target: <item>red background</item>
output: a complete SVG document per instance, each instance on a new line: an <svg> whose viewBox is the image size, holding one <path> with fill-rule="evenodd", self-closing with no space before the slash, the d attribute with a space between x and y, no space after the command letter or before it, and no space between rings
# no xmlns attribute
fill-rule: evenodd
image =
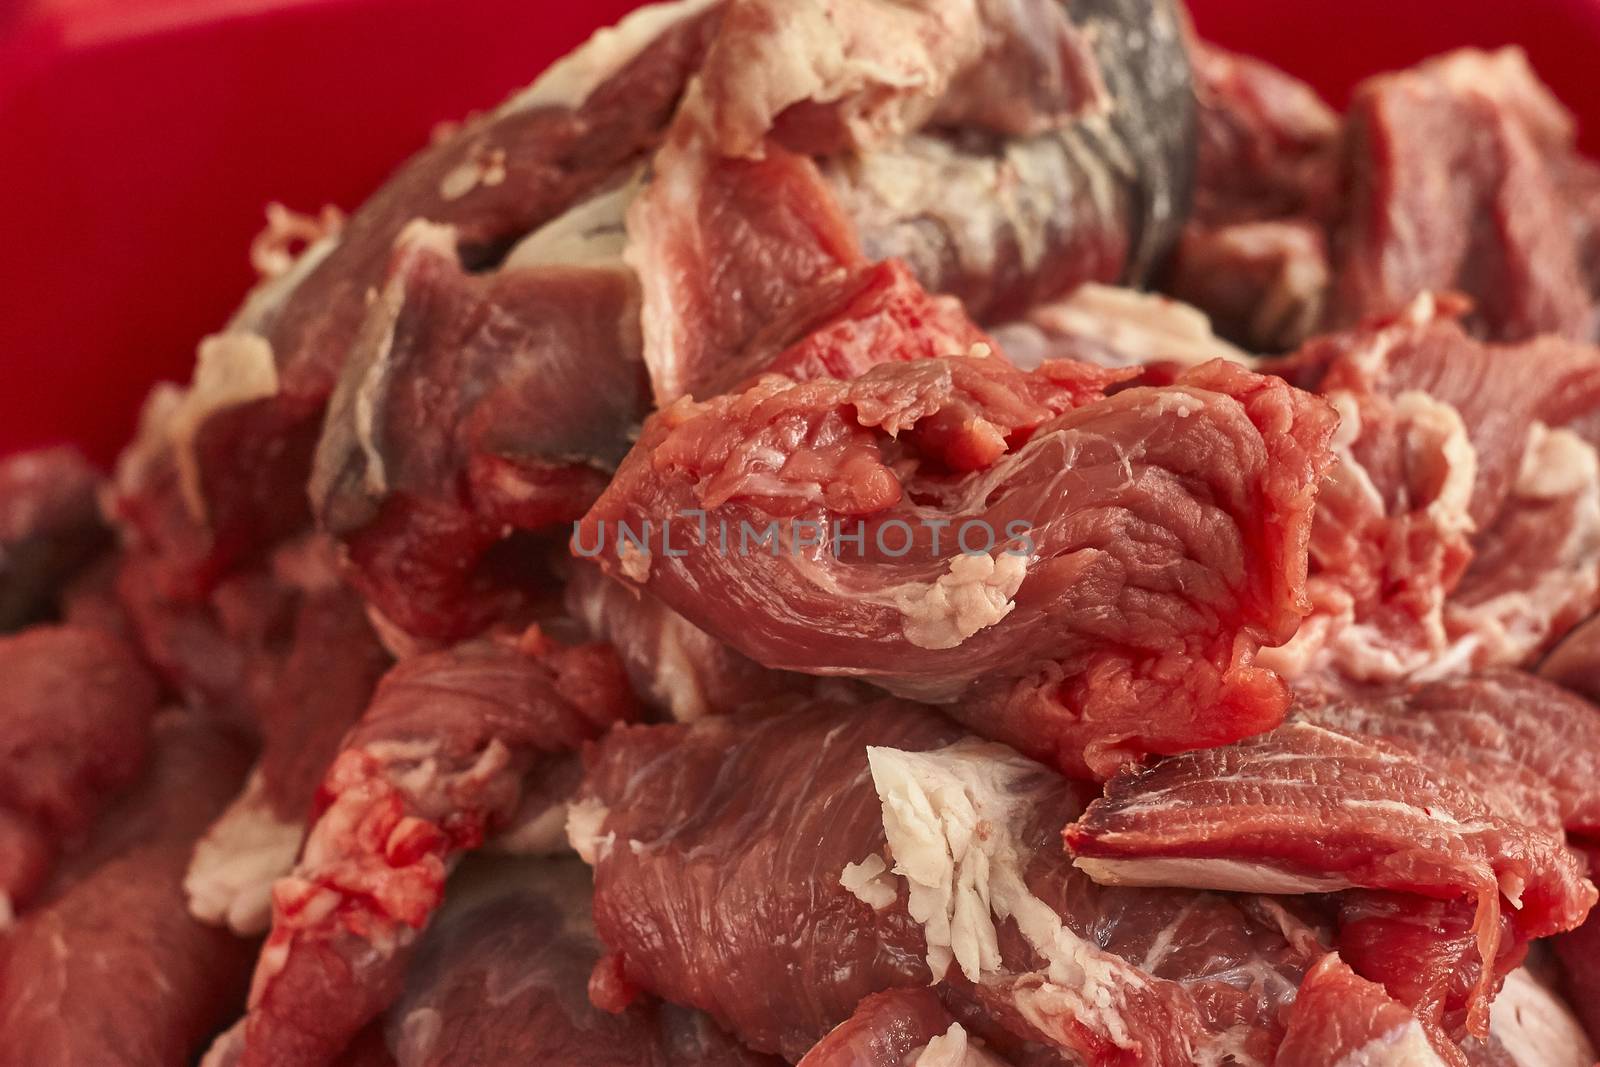
<svg viewBox="0 0 1600 1067"><path fill-rule="evenodd" d="M0 0L0 451L64 439L78 439L103 461L129 436L142 393L156 377L186 378L196 339L221 324L251 280L245 252L271 199L301 210L357 204L394 164L420 145L435 122L489 105L635 3L623 0ZM1543 75L1581 115L1586 147L1600 150L1600 0L1191 0L1198 26L1212 40L1271 59L1310 80L1337 104L1358 78L1458 45L1522 43Z"/></svg>

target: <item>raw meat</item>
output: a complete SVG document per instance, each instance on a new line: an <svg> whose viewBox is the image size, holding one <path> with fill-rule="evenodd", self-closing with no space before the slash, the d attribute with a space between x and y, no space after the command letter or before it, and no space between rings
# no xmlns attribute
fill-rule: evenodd
<svg viewBox="0 0 1600 1067"><path fill-rule="evenodd" d="M1279 369L1292 380L1317 391L1340 410L1343 422L1335 441L1337 459L1318 498L1310 549L1312 617L1291 645L1264 658L1290 678L1327 678L1373 683L1444 676L1478 668L1523 664L1594 607L1600 588L1600 466L1588 424L1600 406L1600 349L1550 338L1516 346L1485 345L1468 337L1457 320L1460 304L1423 297L1395 318L1315 340Z"/></svg>
<svg viewBox="0 0 1600 1067"><path fill-rule="evenodd" d="M139 777L147 751L149 725L157 707L158 686L131 650L110 633L69 625L32 628L0 639L0 835L0 894L0 921L29 903L44 883L55 853L80 841L105 806Z"/></svg>
<svg viewBox="0 0 1600 1067"><path fill-rule="evenodd" d="M1372 315L1397 312L1420 293L1459 289L1475 301L1475 323L1493 338L1516 341L1552 333L1574 340L1590 340L1596 332L1595 304L1582 271L1581 251L1558 183L1557 168L1573 155L1573 123L1569 114L1536 78L1519 48L1490 53L1466 50L1435 58L1411 70L1372 78L1356 89L1349 114L1348 166L1352 188L1340 228L1335 319L1344 325Z"/></svg>
<svg viewBox="0 0 1600 1067"><path fill-rule="evenodd" d="M571 616L583 623L592 639L608 643L617 650L635 693L672 720L689 721L705 715L729 713L743 706L806 688L810 678L765 669L701 630L649 594L605 576L597 567L576 565L566 584L566 607Z"/></svg>
<svg viewBox="0 0 1600 1067"><path fill-rule="evenodd" d="M935 993L930 989L912 988L874 994L862 1000L849 1019L837 1026L799 1061L798 1067L904 1067L907 1063L919 1067L930 1043L950 1032L952 1026L959 1026ZM964 1061L957 1059L949 1062L960 1066Z"/></svg>
<svg viewBox="0 0 1600 1067"><path fill-rule="evenodd" d="M1187 373L1169 388L1129 388L1106 399L1099 391L1124 374L1061 361L1024 374L995 359L970 358L883 365L854 380L791 384L774 378L699 405L682 402L653 417L616 478L576 531L575 549L659 598L695 625L768 667L862 678L906 697L944 702L972 729L1075 772L1108 775L1128 758L1225 742L1273 727L1287 707L1283 683L1251 664L1255 648L1287 641L1300 621L1303 555L1313 496L1334 422L1330 408L1280 382L1218 361Z"/></svg>
<svg viewBox="0 0 1600 1067"><path fill-rule="evenodd" d="M98 827L86 846L61 870L46 899L0 940L0 1025L6 1061L31 1067L79 1067L90 1064L116 1064L120 1067L187 1067L203 1042L235 1007L243 992L253 947L224 932L200 925L187 916L180 881L194 840L237 787L245 767L245 755L222 735L184 712L164 712L154 724L151 763L141 783Z"/></svg>
<svg viewBox="0 0 1600 1067"><path fill-rule="evenodd" d="M959 2L776 5L760 0L734 2L664 146L652 162L650 184L628 210L628 260L643 281L644 350L658 405L689 395L702 399L740 379L725 364L750 365L749 347L770 351L805 335L756 339L775 318L793 326L868 260L902 260L927 291L955 294L980 321L1016 314L1085 280L1141 279L1170 240L1185 192L1190 111L1180 85L1186 72L1174 11L1165 3ZM974 132L994 117L975 112L956 72L981 58L973 73L982 83L1018 78L1057 103L1005 126L1040 130L989 144ZM1026 64L996 69L984 49L1022 53L1064 77L1026 78ZM945 133L913 133L929 116L941 119ZM896 42L891 62L882 58L884 40ZM806 152L828 153L821 170ZM959 343L933 354L963 354ZM839 156L842 143L865 150ZM938 114L951 102L961 114Z"/></svg>
<svg viewBox="0 0 1600 1067"><path fill-rule="evenodd" d="M1595 616L1572 629L1538 666L1538 674L1592 701L1600 700L1600 616Z"/></svg>
<svg viewBox="0 0 1600 1067"><path fill-rule="evenodd" d="M1001 1055L1026 1043L1054 1048L1096 1064L1189 1064L1199 1049L1239 1054L1244 1062L1269 1063L1280 1009L1292 996L1306 960L1274 925L1258 923L1227 898L1205 893L1099 889L1070 866L1055 836L1082 804L1075 786L1004 748L974 742L932 713L900 702L864 706L814 703L757 715L613 731L595 749L568 827L575 846L596 868L595 919L601 938L618 958L606 984L624 995L636 987L707 1011L752 1047L798 1059L875 992L926 987L931 979L953 1015Z"/></svg>
<svg viewBox="0 0 1600 1067"><path fill-rule="evenodd" d="M593 1006L586 995L590 973L602 954L589 917L591 889L587 868L574 859L558 861L470 861L450 881L447 903L420 944L402 995L388 1014L386 1027L398 1067L510 1067L527 1064L558 1064L562 1067L754 1067L777 1062L743 1050L697 1013L643 1002L614 1015Z"/></svg>
<svg viewBox="0 0 1600 1067"><path fill-rule="evenodd" d="M1276 1067L1364 1067L1381 1064L1390 1067L1466 1067L1464 1054L1440 1035L1430 1032L1408 1009L1388 996L1383 987L1358 976L1335 955L1329 955L1309 972L1292 1009L1286 1037L1275 1061Z"/></svg>
<svg viewBox="0 0 1600 1067"><path fill-rule="evenodd" d="M610 265L548 265L507 268L486 276L467 275L456 258L456 232L421 222L402 232L384 284L344 364L317 454L310 490L317 521L348 546L351 579L388 621L415 636L446 642L472 635L519 602L513 574L484 564L510 529L537 531L577 520L603 489L607 471L626 452L630 428L643 416L644 375L639 356L637 284L619 262Z"/></svg>
<svg viewBox="0 0 1600 1067"><path fill-rule="evenodd" d="M303 491L325 406L366 316L365 292L381 286L395 240L414 219L452 227L460 258L471 268L492 266L521 239L636 169L653 149L718 21L720 10L702 0L647 7L617 29L603 32L507 102L411 159L335 233L328 233L248 300L226 334L202 347L199 371L188 395L157 391L148 410L144 437L124 458L118 479L119 512L163 561L168 579L203 588L239 559L302 527L307 518Z"/></svg>
<svg viewBox="0 0 1600 1067"><path fill-rule="evenodd" d="M275 555L274 579L297 601L286 622L288 636L256 713L262 746L257 764L240 794L198 844L185 883L193 915L205 922L224 923L239 934L263 934L269 924L271 884L291 870L312 812L314 795L347 730L361 717L390 659L369 625L362 600L340 583L333 548L327 538L313 537L280 549Z"/></svg>
<svg viewBox="0 0 1600 1067"><path fill-rule="evenodd" d="M635 712L616 656L605 645L561 646L533 629L519 638L492 638L402 662L383 679L362 721L350 732L321 785L316 819L294 872L273 887L273 927L257 967L241 1041L224 1042L212 1062L264 1065L326 1064L398 994L419 934L439 904L447 871L460 854L475 847L517 813L526 781L537 782L543 766Z"/></svg>
<svg viewBox="0 0 1600 1067"><path fill-rule="evenodd" d="M1306 720L1347 733L1368 735L1403 744L1426 756L1467 764L1477 779L1484 797L1502 811L1521 812L1525 821L1536 822L1543 811L1549 824L1579 835L1600 835L1600 709L1538 678L1518 672L1499 671L1456 680L1431 683L1304 707L1300 713Z"/></svg>
<svg viewBox="0 0 1600 1067"><path fill-rule="evenodd" d="M1190 51L1197 101L1198 148L1193 211L1163 280L1168 291L1206 311L1223 335L1255 351L1283 351L1297 346L1320 324L1327 301L1330 281L1326 230L1336 206L1340 120L1304 83L1260 61L1196 41Z"/></svg>
<svg viewBox="0 0 1600 1067"><path fill-rule="evenodd" d="M0 633L41 617L64 582L110 542L109 532L101 521L98 504L101 476L72 448L55 448L0 458Z"/></svg>
<svg viewBox="0 0 1600 1067"><path fill-rule="evenodd" d="M1382 890L1446 902L1467 901L1479 972L1468 1001L1467 1027L1479 1036L1486 1031L1488 1005L1502 961L1517 959L1518 945L1576 927L1596 900L1595 890L1557 832L1518 821L1519 812L1499 812L1481 800L1474 777L1460 775L1443 757L1423 756L1407 746L1296 720L1262 737L1224 748L1179 756L1119 777L1064 836L1078 866L1103 883L1122 885L1181 885L1254 892L1323 893L1354 888Z"/></svg>

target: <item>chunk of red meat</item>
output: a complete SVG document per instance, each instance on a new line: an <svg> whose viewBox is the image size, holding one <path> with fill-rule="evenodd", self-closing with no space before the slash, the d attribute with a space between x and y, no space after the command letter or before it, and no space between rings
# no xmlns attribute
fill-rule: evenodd
<svg viewBox="0 0 1600 1067"><path fill-rule="evenodd" d="M709 714L721 714L810 686L811 678L765 669L700 629L650 595L607 577L595 567L578 565L564 588L567 613L583 624L592 638L610 644L620 657L635 692L656 709L677 721L688 721Z"/></svg>
<svg viewBox="0 0 1600 1067"><path fill-rule="evenodd" d="M945 1035L955 1020L932 990L911 988L874 994L862 1000L850 1018L836 1026L799 1061L799 1067L899 1067L914 1060L934 1038Z"/></svg>
<svg viewBox="0 0 1600 1067"><path fill-rule="evenodd" d="M711 155L694 139L692 127L680 130L652 162L653 180L628 212L628 261L638 272L643 288L644 355L658 405L702 392L769 322L809 304L808 295L818 287L842 285L844 271L863 263L853 228L837 207L812 160L771 145L760 159L723 159Z"/></svg>
<svg viewBox="0 0 1600 1067"><path fill-rule="evenodd" d="M0 638L0 791L0 852L10 861L0 865L0 914L27 904L42 886L55 853L80 841L107 803L139 777L147 749L149 724L157 708L157 684L132 651L116 637L103 631L67 625L33 628Z"/></svg>
<svg viewBox="0 0 1600 1067"><path fill-rule="evenodd" d="M935 986L949 1011L1002 1054L1031 1045L1059 1051L1034 1062L1189 1064L1198 1051L1228 1040L1271 1053L1279 1010L1298 982L1302 960L1277 929L1257 925L1227 899L1209 894L1099 889L1071 867L1056 840L1057 828L1081 807L1076 786L1000 747L964 741L956 728L916 706L885 702L867 706L812 703L758 715L613 731L587 756L588 773L568 825L574 844L596 870L595 920L622 984L705 1010L753 1047L798 1059L875 992Z"/></svg>
<svg viewBox="0 0 1600 1067"><path fill-rule="evenodd" d="M335 551L328 539L316 535L282 548L274 555L274 580L294 597L282 650L275 650L271 678L254 713L262 750L244 789L198 844L185 884L193 913L204 921L223 922L241 935L265 932L269 916L271 883L291 869L313 807L314 795L347 730L359 720L391 659L372 629L362 600L340 582Z"/></svg>
<svg viewBox="0 0 1600 1067"><path fill-rule="evenodd" d="M1221 334L1256 351L1283 351L1300 343L1317 327L1323 315L1330 279L1326 241L1327 223L1336 210L1340 120L1307 84L1265 63L1197 41L1190 47L1197 101L1198 144L1194 209L1162 281L1164 289L1207 312Z"/></svg>
<svg viewBox="0 0 1600 1067"><path fill-rule="evenodd" d="M1573 155L1571 118L1537 80L1521 51L1508 49L1491 54L1466 50L1439 57L1409 71L1375 77L1356 88L1349 115L1348 167L1352 189L1340 235L1335 316L1342 323L1397 310L1428 291L1459 290L1474 298L1476 322L1493 338L1518 341L1551 332L1577 341L1591 338L1595 328L1595 306L1581 271L1580 253L1552 161Z"/></svg>
<svg viewBox="0 0 1600 1067"><path fill-rule="evenodd" d="M614 1015L593 1006L587 997L588 977L602 954L589 917L591 888L587 870L575 860L473 862L451 879L446 904L417 950L403 993L388 1014L386 1027L398 1067L486 1067L549 1063L572 1067L702 1067L767 1064L774 1061L745 1051L693 1012L643 1002Z"/></svg>
<svg viewBox="0 0 1600 1067"><path fill-rule="evenodd" d="M1025 375L994 359L949 359L880 366L857 379L792 385L773 379L699 405L683 402L653 417L610 488L576 531L576 549L655 595L697 626L767 667L862 678L905 696L946 702L971 728L1071 770L1107 775L1126 759L1245 737L1280 722L1288 698L1280 681L1250 664L1255 648L1288 640L1299 621L1303 557L1312 500L1334 418L1328 408L1279 382L1218 362L1187 373L1171 388L1132 388L1105 399L1099 391L1120 373L1056 362ZM751 536L771 528L775 542L752 547Z"/></svg>
<svg viewBox="0 0 1600 1067"><path fill-rule="evenodd" d="M1072 6L1043 2L921 5L807 3L773 8L763 0L742 0L731 7L702 74L652 167L650 184L629 211L629 260L643 279L645 354L659 404L724 388L749 371L729 371L766 325L803 317L864 264L862 245L872 260L903 259L922 287L958 296L979 320L1013 314L1086 280L1142 277L1170 240L1187 179L1182 170L1190 119L1176 17L1168 4L1097 3ZM970 91L948 78L964 61L950 47L1051 57L1045 67L1103 75L1111 95L1087 83L1065 94L1049 89L1054 77L1032 78L987 59L973 70L980 83L1020 79L1079 108L1099 99L1093 132L1061 115L1037 137L1012 137L992 146L968 135L991 118L972 109ZM918 127L946 90L960 112L944 117L961 134L899 136ZM873 143L862 156L826 162L827 182L808 155L864 136ZM906 64L919 71L891 92L880 91L879 79ZM1024 43L994 26L1026 26L1036 35ZM1109 134L1137 173L1129 173L1103 140ZM893 63L876 62L886 40L897 42ZM755 346L762 352L796 339L768 337ZM1029 111L1013 93L1004 109ZM1076 44L1081 36L1097 53L1091 58ZM1062 188L1084 189L1083 197L1062 196ZM1137 20L1138 35L1117 32Z"/></svg>
<svg viewBox="0 0 1600 1067"><path fill-rule="evenodd" d="M53 448L0 458L0 633L45 615L62 584L110 542L97 505L102 478L75 449Z"/></svg>
<svg viewBox="0 0 1600 1067"><path fill-rule="evenodd" d="M1292 350L1314 332L1325 314L1331 276L1325 235L1320 224L1301 219L1272 219L1209 227L1195 222L1184 228L1162 288L1205 312L1222 335L1260 353Z"/></svg>
<svg viewBox="0 0 1600 1067"><path fill-rule="evenodd" d="M176 441L158 431L141 449L143 462L126 465L118 486L121 509L173 573L203 588L237 561L301 527L307 519L303 489L326 404L366 316L368 290L380 287L394 243L404 227L419 218L453 228L461 258L472 267L493 264L513 243L638 167L655 147L715 29L721 9L696 4L665 24L644 20L579 50L538 83L410 160L333 235L248 303L231 329L263 338L271 355L267 395L241 403L200 401L196 415Z"/></svg>
<svg viewBox="0 0 1600 1067"><path fill-rule="evenodd" d="M1480 1004L1483 989L1497 993L1506 974L1520 964L1529 946L1515 935L1508 917L1501 915L1500 955L1486 966L1476 932L1474 909L1470 902L1430 900L1408 894L1357 890L1339 894L1331 906L1336 928L1335 943L1342 958L1362 977L1377 982L1428 1025L1459 1038L1469 1033L1470 1013Z"/></svg>
<svg viewBox="0 0 1600 1067"><path fill-rule="evenodd" d="M1335 205L1340 118L1305 82L1265 62L1196 40L1189 50L1197 102L1197 157L1193 217L1211 225L1298 217L1321 218Z"/></svg>
<svg viewBox="0 0 1600 1067"><path fill-rule="evenodd" d="M42 906L23 917L0 944L0 1033L5 1034L5 1059L32 1067L64 1067L113 1063L130 1067L183 1067L243 995L252 950L249 944L194 922L186 912L180 882L194 839L237 787L244 768L244 754L212 728L183 713L169 712L156 720L150 765L140 785L99 825L87 846L61 873Z"/></svg>
<svg viewBox="0 0 1600 1067"><path fill-rule="evenodd" d="M406 660L384 677L362 721L347 735L320 788L317 816L294 872L273 887L273 929L257 966L238 1064L326 1064L396 996L420 933L441 900L446 873L455 860L513 818L521 802L525 779L537 780L542 765L634 713L633 700L614 654L603 645L560 646L532 629L519 640L496 638Z"/></svg>
<svg viewBox="0 0 1600 1067"><path fill-rule="evenodd" d="M1345 421L1335 443L1338 457L1320 493L1310 546L1312 617L1290 648L1268 655L1269 664L1292 678L1326 676L1359 682L1388 682L1526 662L1592 607L1599 589L1600 479L1588 424L1600 404L1600 350L1551 338L1516 346L1484 345L1468 337L1456 320L1459 304L1423 298L1399 317L1315 340L1281 368L1292 380L1314 388L1339 408Z"/></svg>
<svg viewBox="0 0 1600 1067"><path fill-rule="evenodd" d="M1561 965L1563 988L1592 1040L1600 1044L1600 916L1593 916L1578 929L1555 938L1552 943ZM1595 850L1590 850L1592 870L1596 861Z"/></svg>
<svg viewBox="0 0 1600 1067"><path fill-rule="evenodd" d="M1308 974L1290 1015L1287 1034L1274 1063L1279 1067L1320 1067L1374 1063L1409 1064L1418 1067L1464 1067L1468 1062L1460 1050L1436 1033L1432 1033L1402 1005L1387 995L1382 987L1357 975L1336 955L1328 955Z"/></svg>
<svg viewBox="0 0 1600 1067"><path fill-rule="evenodd" d="M1467 1004L1466 1026L1480 1036L1486 1032L1488 1002L1498 976L1520 961L1519 945L1575 927L1595 902L1596 893L1558 832L1526 824L1485 804L1472 777L1462 778L1449 763L1377 737L1353 735L1305 722L1292 722L1265 736L1224 748L1179 756L1117 778L1064 836L1080 867L1107 884L1183 885L1286 893L1323 892L1354 888L1385 890L1470 906L1480 972Z"/></svg>
<svg viewBox="0 0 1600 1067"><path fill-rule="evenodd" d="M463 273L448 229L421 224L402 233L383 288L344 365L312 472L311 497L320 524L349 546L352 580L388 619L410 633L439 641L471 636L517 600L516 591L486 578L479 565L510 528L540 529L576 520L604 487L606 470L626 452L629 429L643 415L644 375L639 359L636 282L621 267L572 266L508 268L484 277Z"/></svg>

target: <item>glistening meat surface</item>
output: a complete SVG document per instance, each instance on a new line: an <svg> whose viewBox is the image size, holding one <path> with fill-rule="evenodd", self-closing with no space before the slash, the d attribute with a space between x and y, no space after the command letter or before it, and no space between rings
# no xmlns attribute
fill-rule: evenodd
<svg viewBox="0 0 1600 1067"><path fill-rule="evenodd" d="M1474 776L1460 773L1445 756L1423 753L1401 744L1295 720L1264 736L1228 747L1179 756L1117 778L1064 835L1078 866L1102 883L1122 885L1195 885L1254 892L1324 893L1360 887L1467 905L1479 974L1467 999L1467 1029L1484 1034L1498 966L1518 958L1517 945L1575 927L1595 902L1595 889L1557 831L1520 821L1521 810L1498 811L1484 802ZM1445 926L1442 919L1431 923L1437 938Z"/></svg>
<svg viewBox="0 0 1600 1067"><path fill-rule="evenodd" d="M273 888L273 927L257 966L247 1016L213 1053L213 1062L261 1065L326 1064L397 995L420 932L442 899L446 875L458 857L510 822L543 767L636 710L619 665L605 645L561 646L533 629L519 638L497 637L406 660L383 678L362 721L350 732L321 785L319 812L294 871Z"/></svg>
<svg viewBox="0 0 1600 1067"><path fill-rule="evenodd" d="M1185 373L1173 386L1101 393L1119 374L1064 361L1022 374L1000 360L967 358L883 365L854 380L793 384L773 378L703 404L681 402L653 417L617 477L575 533L575 549L655 595L690 621L767 667L863 678L903 696L945 702L970 728L1073 771L1107 775L1129 757L1220 743L1272 728L1287 706L1282 682L1251 664L1255 649L1289 639L1302 613L1303 548L1334 415L1324 404L1277 381L1219 362Z"/></svg>
<svg viewBox="0 0 1600 1067"><path fill-rule="evenodd" d="M1055 835L1081 807L1077 786L999 746L961 740L961 731L925 708L889 701L866 705L811 703L755 716L616 730L595 748L568 826L574 845L596 870L596 927L614 958L604 986L624 1000L635 987L707 1011L752 1047L799 1059L874 992L935 986L948 1011L1002 1056L1029 1045L1057 1051L1030 1063L1189 1064L1198 1055L1267 1063L1280 1032L1275 1021L1307 961L1280 931L1223 896L1179 891L1100 889L1071 867Z"/></svg>

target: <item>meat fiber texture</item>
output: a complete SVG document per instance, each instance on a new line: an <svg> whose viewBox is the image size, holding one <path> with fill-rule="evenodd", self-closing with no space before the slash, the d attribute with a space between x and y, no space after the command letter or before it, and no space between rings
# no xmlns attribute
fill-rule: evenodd
<svg viewBox="0 0 1600 1067"><path fill-rule="evenodd" d="M1534 75L1522 51L1509 47L1493 53L1466 50L1441 56L1408 71L1376 77L1358 86L1351 103L1345 152L1349 193L1339 226L1334 321L1346 324L1371 315L1396 312L1425 291L1458 290L1473 298L1475 326L1491 338L1513 342L1551 333L1572 340L1594 340L1597 328L1596 295L1585 272L1589 251L1581 221L1586 215L1580 178L1575 189L1568 177L1585 169L1575 155L1573 118Z"/></svg>
<svg viewBox="0 0 1600 1067"><path fill-rule="evenodd" d="M406 660L384 677L360 722L349 732L320 785L317 814L294 870L272 887L272 930L258 960L247 1016L213 1051L209 1062L280 1065L329 1063L400 991L418 938L442 899L446 875L459 858L513 819L526 792L556 758L636 711L616 656L604 645L561 646L534 629L516 638L497 637Z"/></svg>
<svg viewBox="0 0 1600 1067"><path fill-rule="evenodd" d="M6 1062L39 1067L78 1067L85 1064L116 1064L131 1067L184 1067L234 1008L247 978L253 945L195 922L187 913L180 881L194 840L237 788L247 760L243 752L223 735L187 712L163 712L152 729L151 758L138 784L98 826L80 851L58 873L39 906L29 912L0 941L0 1025Z"/></svg>
<svg viewBox="0 0 1600 1067"><path fill-rule="evenodd" d="M103 809L139 778L145 762L150 724L157 708L158 685L130 648L114 636L94 629L68 625L36 627L0 638L0 830L0 918L7 919L30 903L44 885L57 854L79 846Z"/></svg>
<svg viewBox="0 0 1600 1067"><path fill-rule="evenodd" d="M1281 681L1251 665L1255 649L1291 638L1302 610L1302 566L1312 503L1334 421L1330 408L1282 383L1220 362L1197 368L1169 387L1102 392L1118 375L1080 364L1052 363L1023 374L999 360L967 358L883 365L850 382L791 383L774 377L700 405L682 401L649 420L637 447L575 535L575 546L757 662L773 668L863 678L903 696L943 702L970 728L1072 771L1104 776L1139 755L1217 744L1271 728L1288 705Z"/></svg>
<svg viewBox="0 0 1600 1067"><path fill-rule="evenodd" d="M36 620L50 611L67 580L109 544L109 532L100 517L98 496L103 480L79 453L69 448L54 448L0 458L0 633Z"/></svg>
<svg viewBox="0 0 1600 1067"><path fill-rule="evenodd" d="M1424 680L1492 666L1526 665L1594 607L1600 592L1600 470L1595 454L1595 413L1600 407L1600 348L1549 338L1512 346L1484 344L1463 332L1458 301L1423 297L1398 316L1316 339L1277 370L1332 402L1342 416L1333 465L1318 496L1311 540L1309 594L1315 609L1291 645L1266 657L1271 666L1306 685Z"/></svg>
<svg viewBox="0 0 1600 1067"><path fill-rule="evenodd" d="M469 861L450 883L448 902L420 944L401 996L386 1015L384 1025L397 1067L484 1067L550 1063L580 1067L774 1067L779 1061L745 1051L698 1012L644 1001L616 1014L592 1005L587 992L590 975L602 952L590 919L591 886L587 868L573 857L561 860Z"/></svg>
<svg viewBox="0 0 1600 1067"><path fill-rule="evenodd" d="M966 1035L1001 1059L1027 1052L1036 1063L1189 1064L1235 1055L1243 1063L1267 1063L1281 1033L1277 1020L1310 960L1274 919L1247 900L1186 891L1100 889L1069 865L1056 837L1058 826L1082 807L1078 787L1003 747L976 742L931 711L889 700L866 706L814 703L757 716L615 730L587 756L588 774L568 821L573 844L595 868L595 922L614 960L605 971L606 1002L624 1003L638 989L706 1011L752 1048L796 1059L809 1051L826 1065L828 1048L888 1041L913 1049L905 1032L879 1033L870 1019L880 1009L925 1020L934 1007L863 1003L871 994L930 987Z"/></svg>
<svg viewBox="0 0 1600 1067"><path fill-rule="evenodd" d="M1575 928L1596 900L1583 863L1567 847L1562 828L1588 833L1591 780L1566 778L1566 769L1596 757L1596 709L1534 679L1507 674L1306 708L1280 730L1235 746L1177 757L1116 779L1065 836L1078 867L1105 884L1180 885L1275 893L1347 893L1334 903L1340 951L1355 970L1382 983L1427 1022L1454 1033L1487 1034L1489 1002L1502 975L1517 965L1529 941Z"/></svg>

